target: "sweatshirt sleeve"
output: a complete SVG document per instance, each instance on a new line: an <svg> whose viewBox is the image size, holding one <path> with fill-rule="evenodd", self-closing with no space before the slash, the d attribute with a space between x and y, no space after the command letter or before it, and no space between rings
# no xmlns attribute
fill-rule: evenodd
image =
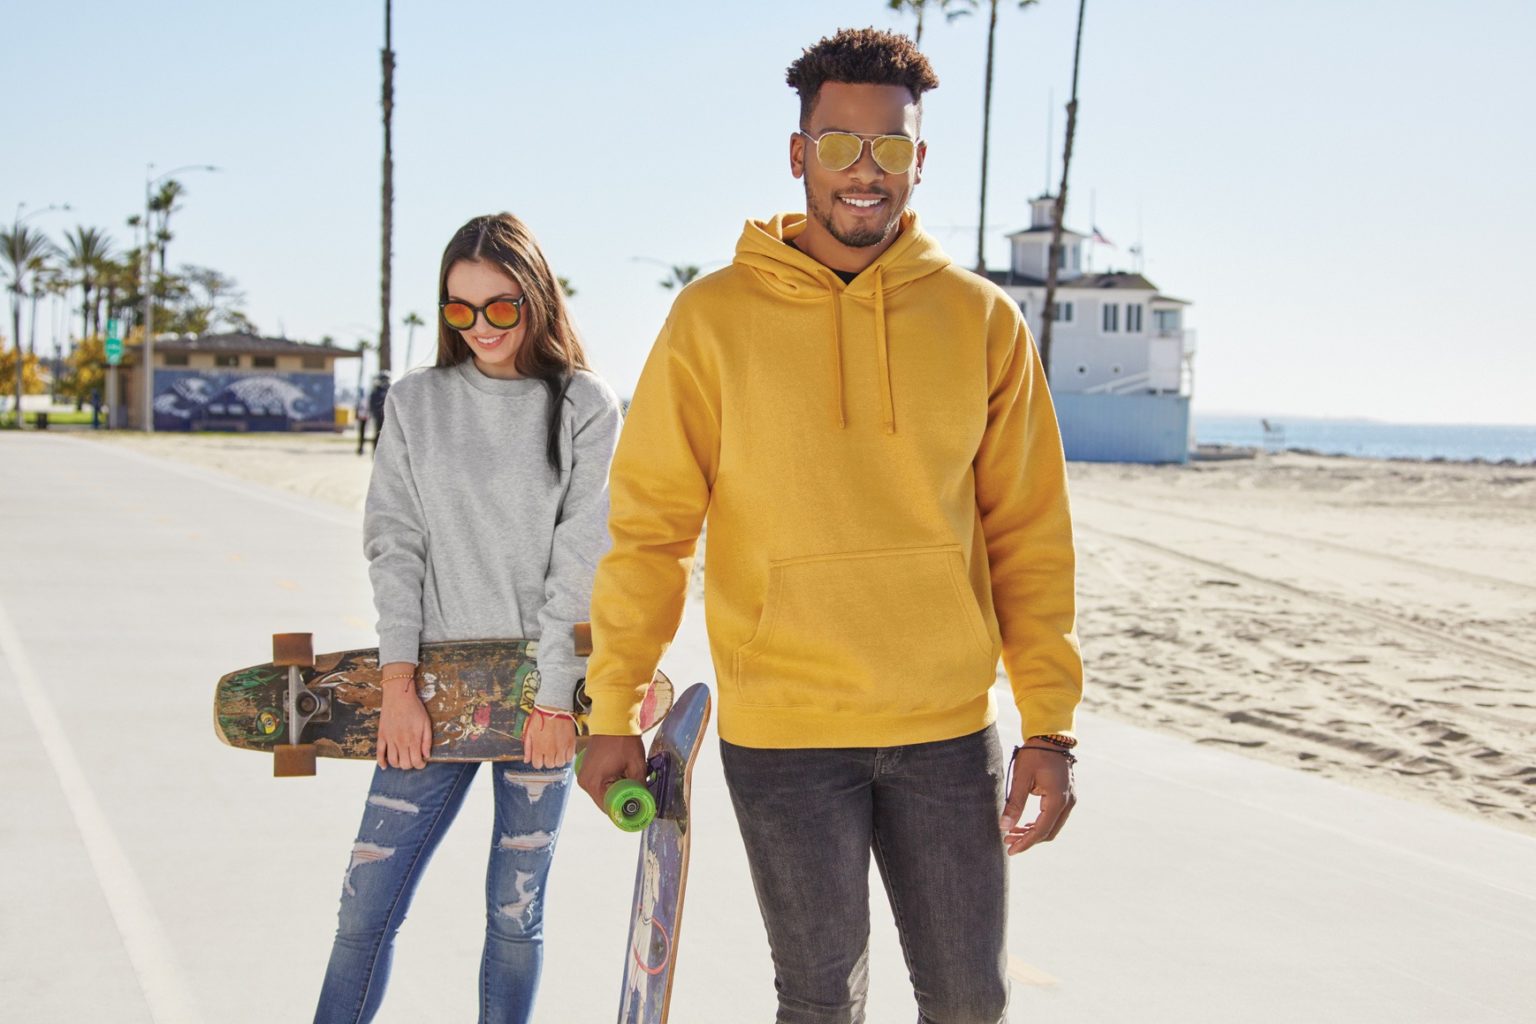
<svg viewBox="0 0 1536 1024"><path fill-rule="evenodd" d="M611 476L611 507L609 527L614 547L599 565L594 586L592 612L594 649L585 689L593 704L589 723L593 734L631 735L640 733L638 715L644 691L681 622L689 576L718 463L720 440L719 394L710 374L679 352L675 307L673 320L662 330L639 380L618 447Z"/></svg>
<svg viewBox="0 0 1536 1024"><path fill-rule="evenodd" d="M378 619L379 663L417 662L422 624L422 596L426 563L427 533L423 509L412 477L409 448L402 425L396 391L391 391L386 399L382 431L379 438L365 506L364 546Z"/></svg>
<svg viewBox="0 0 1536 1024"><path fill-rule="evenodd" d="M1027 326L1020 323L1006 345L998 345L989 361L991 376L987 425L975 462L976 494L991 572L993 598L1003 643L1003 660L1022 719L1023 736L1073 732L1075 710L1082 693L1083 666L1075 628L1075 559L1062 443L1040 358Z"/></svg>
<svg viewBox="0 0 1536 1024"><path fill-rule="evenodd" d="M608 475L623 415L616 397L604 387L600 405L582 411L572 433L570 478L554 530L549 570L545 580L545 602L538 615L541 640L536 661L540 672L539 705L573 711L576 685L585 674L586 658L575 654L574 626L589 619L593 577L599 560L610 546L607 525L609 505Z"/></svg>

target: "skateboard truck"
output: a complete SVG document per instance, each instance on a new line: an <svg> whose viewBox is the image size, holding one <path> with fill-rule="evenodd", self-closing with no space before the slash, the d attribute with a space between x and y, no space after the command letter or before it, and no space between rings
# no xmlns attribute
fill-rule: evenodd
<svg viewBox="0 0 1536 1024"><path fill-rule="evenodd" d="M316 772L316 755L313 743L296 743L311 720L328 720L330 711L329 699L304 686L301 669L314 667L312 633L292 633L273 635L273 664L288 669L288 691L283 700L287 742L274 746L274 777L290 777L313 776Z"/></svg>

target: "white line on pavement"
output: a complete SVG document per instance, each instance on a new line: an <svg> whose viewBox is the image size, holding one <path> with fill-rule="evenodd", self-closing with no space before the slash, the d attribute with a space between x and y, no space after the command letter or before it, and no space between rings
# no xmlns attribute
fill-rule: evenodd
<svg viewBox="0 0 1536 1024"><path fill-rule="evenodd" d="M65 731L5 609L0 604L0 655L9 665L19 693L48 756L112 914L153 1020L160 1024L195 1024L201 1020L191 989L145 891L100 806Z"/></svg>

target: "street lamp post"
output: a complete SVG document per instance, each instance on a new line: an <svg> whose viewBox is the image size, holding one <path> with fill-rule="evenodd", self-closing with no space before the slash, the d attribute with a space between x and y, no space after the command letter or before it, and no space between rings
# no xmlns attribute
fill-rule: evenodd
<svg viewBox="0 0 1536 1024"><path fill-rule="evenodd" d="M212 165L188 165L176 168L152 179L153 163L146 166L144 226L145 237L142 284L144 292L142 304L143 336L141 354L143 377L143 429L147 432L154 432L153 407L153 286L152 282L154 239L151 221L152 193L154 186L183 171L196 170L216 172L220 169Z"/></svg>

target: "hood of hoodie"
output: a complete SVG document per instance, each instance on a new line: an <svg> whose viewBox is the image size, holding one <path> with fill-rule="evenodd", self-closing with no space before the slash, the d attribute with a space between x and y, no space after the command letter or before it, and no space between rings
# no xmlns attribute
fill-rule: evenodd
<svg viewBox="0 0 1536 1024"><path fill-rule="evenodd" d="M853 300L860 306L868 304L874 324L881 373L883 424L887 433L897 432L889 362L889 342L884 305L887 294L951 266L951 261L933 238L921 230L917 214L908 208L901 216L899 236L875 261L846 286L834 271L787 243L803 232L807 220L804 213L779 214L767 220L748 220L738 242L733 262L757 271L772 290L790 301L820 302L828 306L829 354L835 389L836 418L840 428L847 427L847 404L843 384L842 296Z"/></svg>

